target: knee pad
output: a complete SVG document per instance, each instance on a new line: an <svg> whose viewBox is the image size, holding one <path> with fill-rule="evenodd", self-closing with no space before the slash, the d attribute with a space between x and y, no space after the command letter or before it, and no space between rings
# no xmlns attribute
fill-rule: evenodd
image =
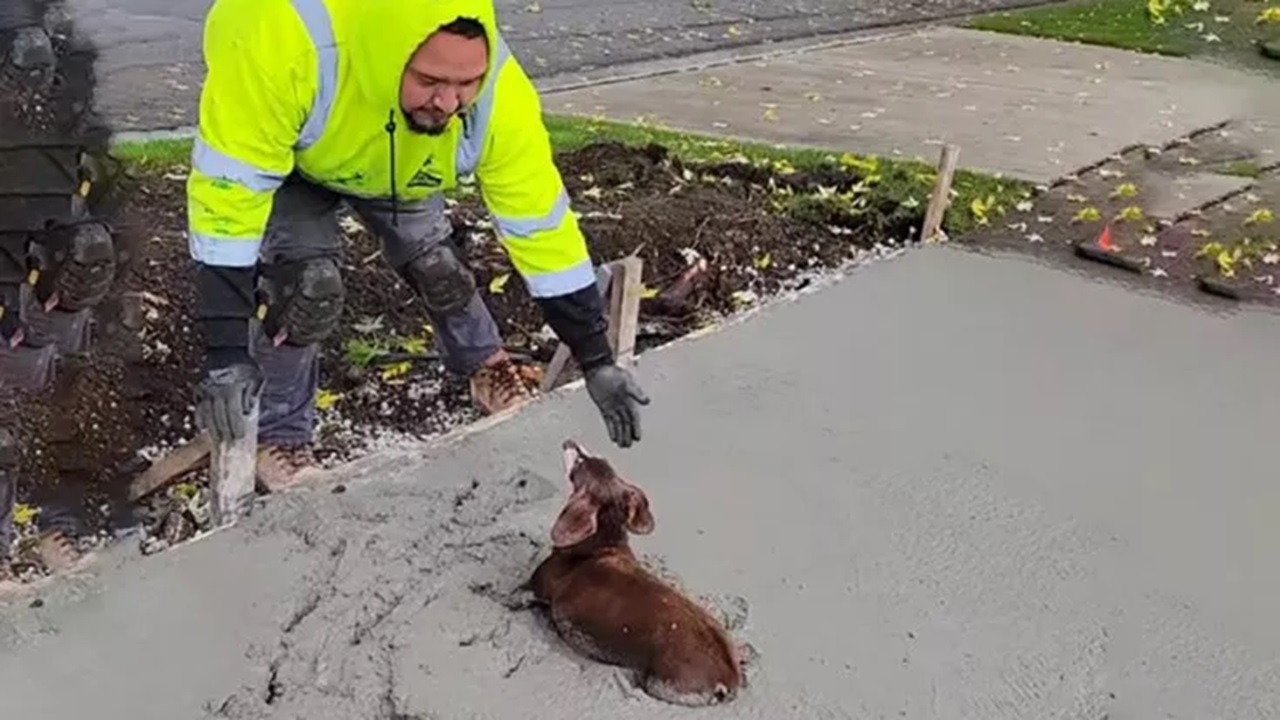
<svg viewBox="0 0 1280 720"><path fill-rule="evenodd" d="M36 267L41 269L36 285L36 293L42 303L56 293L58 300L57 307L68 312L80 311L100 305L110 289L117 270L116 248L110 231L103 223L90 221L59 227L38 237L32 248Z"/></svg>
<svg viewBox="0 0 1280 720"><path fill-rule="evenodd" d="M338 262L334 258L321 257L297 261L285 261L264 271L260 286L261 300L266 309L263 324L268 337L275 339L283 335L283 342L299 346L310 345L325 340L338 326L342 314L345 291Z"/></svg>
<svg viewBox="0 0 1280 720"><path fill-rule="evenodd" d="M461 260L456 252L446 243L437 243L408 263L401 272L409 284L423 299L428 309L435 312L448 314L462 310L470 301L476 290L474 276Z"/></svg>

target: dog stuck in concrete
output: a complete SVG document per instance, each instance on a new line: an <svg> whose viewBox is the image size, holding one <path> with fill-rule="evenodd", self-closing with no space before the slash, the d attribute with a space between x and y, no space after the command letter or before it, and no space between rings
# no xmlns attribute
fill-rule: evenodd
<svg viewBox="0 0 1280 720"><path fill-rule="evenodd" d="M733 701L744 682L740 651L714 616L645 569L629 547L628 533L644 535L653 532L654 520L644 491L620 477L607 460L591 455L573 439L563 443L565 471L573 491L551 530L553 553L536 568L527 585L538 603L547 607L556 631L575 651L602 663L629 668L637 673L637 684L648 694L663 701L686 706L703 706Z"/></svg>

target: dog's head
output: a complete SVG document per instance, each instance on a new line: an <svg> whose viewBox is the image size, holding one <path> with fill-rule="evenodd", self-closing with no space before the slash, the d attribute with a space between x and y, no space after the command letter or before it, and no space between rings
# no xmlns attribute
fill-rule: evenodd
<svg viewBox="0 0 1280 720"><path fill-rule="evenodd" d="M625 540L626 533L649 534L654 530L654 520L650 511L648 498L640 488L623 479L606 459L592 455L579 443L570 439L563 443L563 460L565 473L572 489L571 495L552 528L551 535L555 547L566 547L578 544L592 537L597 537L603 542Z"/></svg>

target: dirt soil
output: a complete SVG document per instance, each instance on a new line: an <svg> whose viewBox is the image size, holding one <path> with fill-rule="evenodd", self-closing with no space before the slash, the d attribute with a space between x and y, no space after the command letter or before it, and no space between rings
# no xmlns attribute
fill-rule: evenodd
<svg viewBox="0 0 1280 720"><path fill-rule="evenodd" d="M1023 252L1091 275L1103 275L1132 287L1216 309L1227 309L1239 303L1280 308L1280 172L1274 156L1267 161L1249 143L1250 128L1244 123L1230 123L1182 137L1162 147L1131 147L1064 179L1015 209L998 223L965 236L960 242L968 246Z"/></svg>
<svg viewBox="0 0 1280 720"><path fill-rule="evenodd" d="M28 429L24 499L41 509L39 528L55 525L80 537L84 547L141 526L143 552L157 550L190 536L209 519L198 473L133 507L122 499L128 482L157 457L194 436L191 396L201 359L198 333L191 320L194 290L184 228L184 174L173 172L129 178L116 224L128 258L117 290L99 315L93 355L61 369L58 392L41 404ZM602 263L634 252L644 259L645 292L638 345L643 349L662 344L776 293L804 286L820 273L911 236L925 210L888 203L855 217L838 213L786 213L778 189L804 193L822 186L846 191L861 179L844 170L784 174L739 162L688 168L658 145L640 149L606 142L557 158L595 260ZM407 438L428 438L477 419L464 381L446 376L432 352L427 317L419 301L381 259L378 242L353 219L345 216L347 302L342 330L325 343L319 404L322 416L315 452L329 465ZM557 344L491 231L477 193L463 193L451 209L457 243L475 270L478 284L513 352L535 364L546 364Z"/></svg>

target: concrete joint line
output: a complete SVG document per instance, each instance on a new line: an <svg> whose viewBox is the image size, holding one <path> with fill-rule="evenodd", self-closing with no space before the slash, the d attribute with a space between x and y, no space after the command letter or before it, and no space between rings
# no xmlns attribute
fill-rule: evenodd
<svg viewBox="0 0 1280 720"><path fill-rule="evenodd" d="M578 72L576 80L568 80L575 73L563 73L548 77L541 83L534 79L543 95L688 72L694 72L711 68L849 46L919 34L929 30L951 26L956 21L980 16L986 13L954 12L916 21L876 23L854 30L843 30L832 33L818 33L744 45L739 47L694 54L673 60L674 65L665 65L663 60L648 60L598 68L599 77L589 78ZM1062 4L1062 0L1031 0L1005 9L1012 10ZM751 50L779 45L786 46L775 50ZM835 36L829 40L817 40L824 36Z"/></svg>
<svg viewBox="0 0 1280 720"><path fill-rule="evenodd" d="M1190 141L1208 133L1223 129L1234 122L1238 122L1240 118L1230 118L1190 130L1158 145L1151 143L1137 142L1126 145L1102 158L1092 163L1064 172L1047 184L1050 189L1058 187L1071 181L1070 178L1096 169L1110 162L1114 156L1121 156L1129 152L1150 147L1157 147L1162 152L1167 151L1185 141ZM1280 168L1280 161L1275 165ZM1266 167L1261 170L1266 171Z"/></svg>
<svg viewBox="0 0 1280 720"><path fill-rule="evenodd" d="M858 31L854 36L791 47L743 52L739 51L792 43L796 41L782 41L744 46L735 50L715 51L693 55L673 61L679 64L662 66L663 61L640 61L601 69L603 76L573 80L559 80L571 74L566 73L549 77L540 89L541 94L550 95L576 90L679 74L697 72L713 68L792 56L818 51L845 47L918 34L928 28L910 28L873 33ZM650 68L626 72L627 68Z"/></svg>

